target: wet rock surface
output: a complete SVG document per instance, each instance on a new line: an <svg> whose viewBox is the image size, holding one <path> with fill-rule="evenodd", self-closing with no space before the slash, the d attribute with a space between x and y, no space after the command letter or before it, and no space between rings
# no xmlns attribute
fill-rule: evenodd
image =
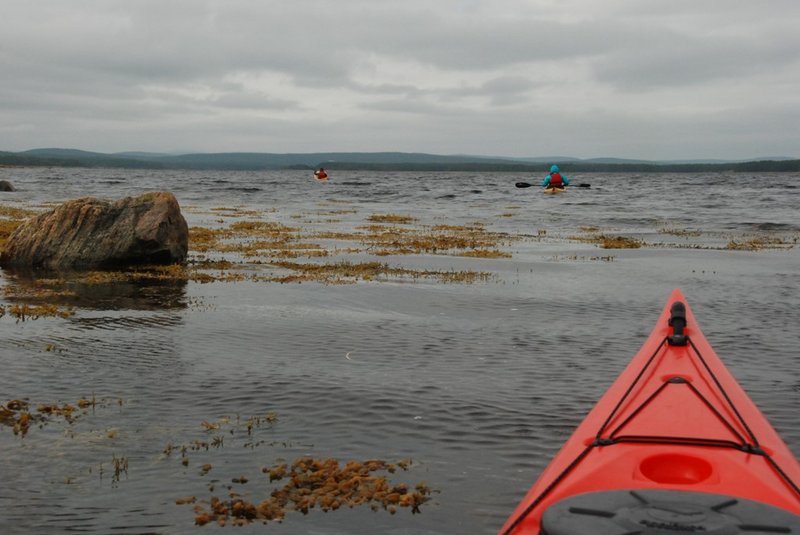
<svg viewBox="0 0 800 535"><path fill-rule="evenodd" d="M152 192L135 197L128 197L112 202L89 197L67 201L51 211L33 217L18 227L10 236L0 257L0 266L20 266L52 269L105 267L146 263L157 264L180 262L185 259L188 251L188 227L174 194L167 192Z"/></svg>

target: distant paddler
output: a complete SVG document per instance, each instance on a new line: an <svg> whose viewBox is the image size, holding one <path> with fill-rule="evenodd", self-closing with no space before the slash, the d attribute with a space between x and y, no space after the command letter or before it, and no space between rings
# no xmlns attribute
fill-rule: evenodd
<svg viewBox="0 0 800 535"><path fill-rule="evenodd" d="M314 176L317 180L322 181L327 181L328 179L328 175L324 168L320 168L320 169L314 172Z"/></svg>
<svg viewBox="0 0 800 535"><path fill-rule="evenodd" d="M563 192L569 184L569 180L567 176L562 174L558 166L554 164L551 166L549 174L543 179L542 185L547 193L552 193Z"/></svg>

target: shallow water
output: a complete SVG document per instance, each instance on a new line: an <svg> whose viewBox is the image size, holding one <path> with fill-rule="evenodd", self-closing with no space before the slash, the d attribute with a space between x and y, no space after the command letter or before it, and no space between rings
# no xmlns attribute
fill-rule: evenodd
<svg viewBox="0 0 800 535"><path fill-rule="evenodd" d="M93 394L100 402L69 424L58 418L22 437L0 425L0 533L183 533L237 529L247 533L371 534L414 535L496 532L555 451L644 341L672 288L682 287L710 343L796 454L800 454L800 328L800 258L796 247L758 251L723 250L729 240L766 235L791 244L800 234L800 176L781 174L757 177L772 188L755 187L751 176L736 174L682 175L577 175L574 182L592 184L555 197L512 186L527 177L516 174L398 173L339 172L323 185L300 172L257 173L62 169L4 169L3 174L19 191L0 197L1 206L37 206L86 195L113 198L159 189L174 191L191 226L212 224L211 208L236 206L264 211L266 218L294 225L353 228L375 213L412 215L425 224L484 222L489 229L533 236L544 229L547 238L510 243L511 259L472 259L425 256L380 258L403 266L487 270L495 277L477 284L440 284L424 280L358 283L353 285L224 283L86 288L79 294L76 316L19 322L8 316L0 318L0 401L28 398L32 403L68 403ZM410 470L388 475L391 481L424 482L437 491L417 516L403 508L393 515L363 507L332 512L288 513L284 522L244 527L195 526L192 505L175 505L175 499L193 495L202 501L234 491L255 502L266 498L272 488L260 468L307 455L319 458L413 460ZM612 251L563 239L576 234L581 226L669 245ZM246 432L244 420L274 412L278 420ZM0 271L0 284L13 287L25 281ZM114 458L128 460L128 470L115 476ZM163 453L168 446L186 446L187 466L178 452ZM664 230L700 230L701 235L668 234ZM203 421L220 424L219 430L205 430ZM213 442L218 445L195 448L196 441Z"/></svg>

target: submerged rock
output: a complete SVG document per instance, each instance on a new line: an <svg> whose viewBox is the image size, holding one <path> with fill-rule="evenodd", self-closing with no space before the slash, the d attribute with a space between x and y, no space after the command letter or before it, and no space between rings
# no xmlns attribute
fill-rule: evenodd
<svg viewBox="0 0 800 535"><path fill-rule="evenodd" d="M11 183L9 181L5 180L0 180L0 192L11 192L15 191L15 189Z"/></svg>
<svg viewBox="0 0 800 535"><path fill-rule="evenodd" d="M128 197L112 202L87 197L68 201L49 212L41 214L25 222L11 234L0 257L0 265L55 269L107 267L141 264L161 264L185 261L188 250L188 226L172 192L150 192L137 197Z"/></svg>

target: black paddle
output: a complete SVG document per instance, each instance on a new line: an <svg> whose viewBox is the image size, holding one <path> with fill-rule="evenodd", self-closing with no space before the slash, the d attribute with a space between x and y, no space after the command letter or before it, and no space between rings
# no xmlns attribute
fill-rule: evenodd
<svg viewBox="0 0 800 535"><path fill-rule="evenodd" d="M518 182L515 184L517 188L525 188L535 186L535 184L533 184L525 182ZM586 183L582 183L578 184L572 185L572 187L586 188L590 188L591 186L590 184Z"/></svg>

